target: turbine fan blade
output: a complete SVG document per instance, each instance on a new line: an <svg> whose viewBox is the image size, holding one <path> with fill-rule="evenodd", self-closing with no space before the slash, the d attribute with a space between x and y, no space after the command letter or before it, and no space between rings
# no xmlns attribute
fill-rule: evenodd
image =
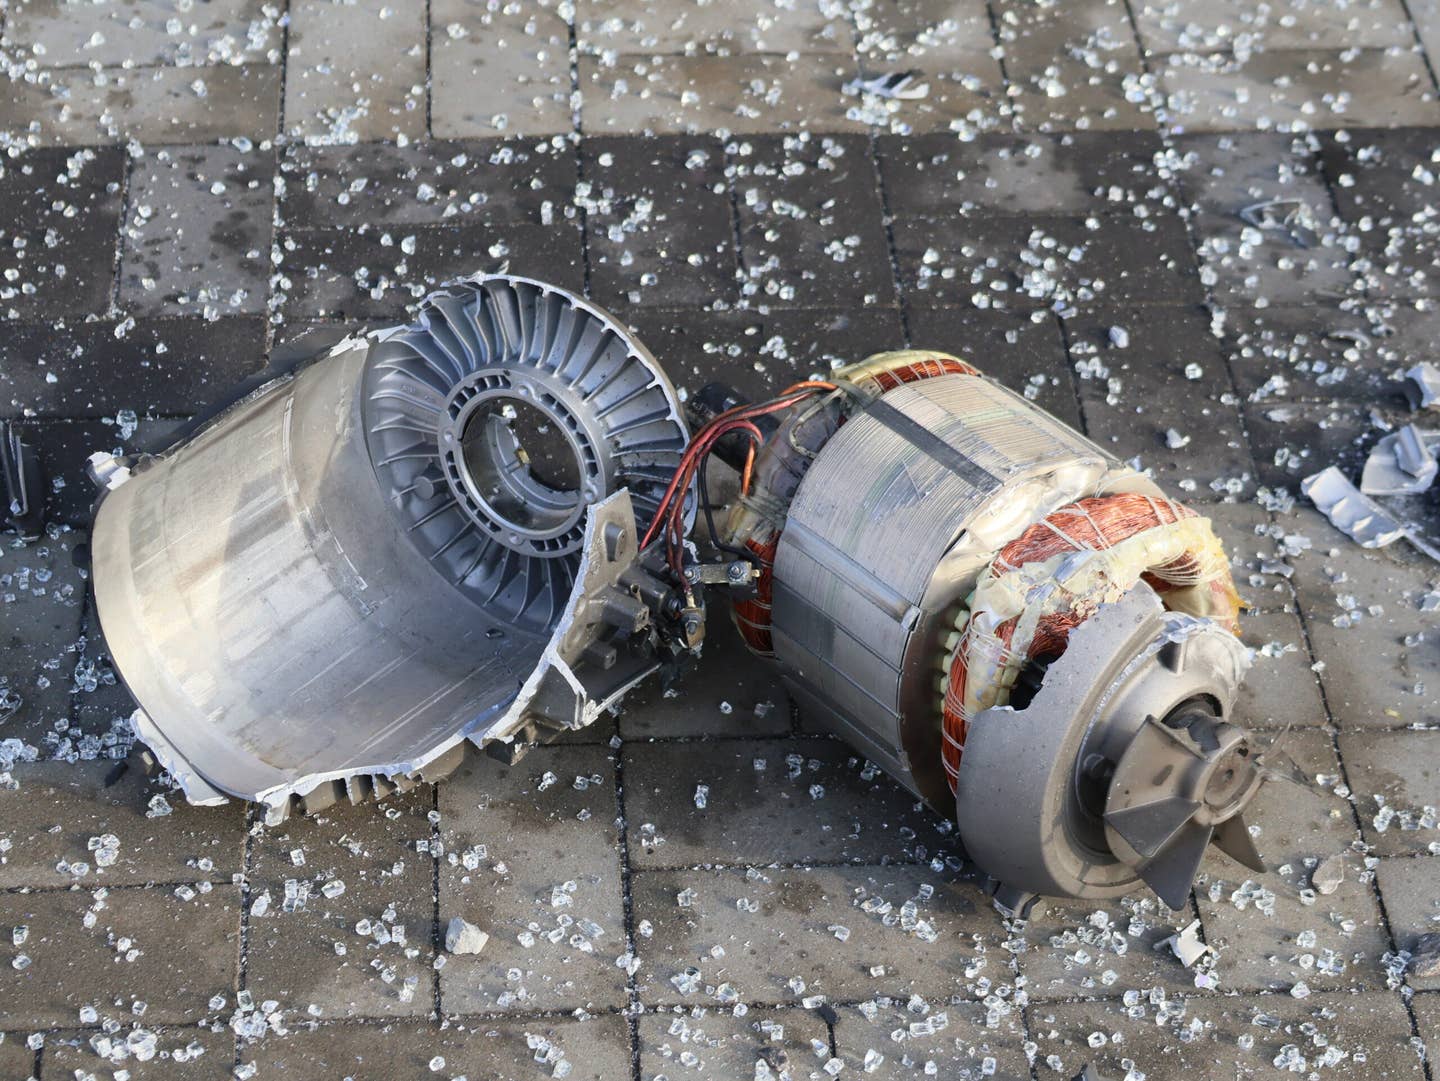
<svg viewBox="0 0 1440 1081"><path fill-rule="evenodd" d="M1219 850L1237 862L1258 873L1264 873L1267 869L1264 860L1255 845L1242 815L1237 814L1217 827L1214 833L1213 842Z"/></svg>
<svg viewBox="0 0 1440 1081"><path fill-rule="evenodd" d="M1198 802L1175 796L1127 806L1120 800L1115 800L1116 805L1107 810L1104 816L1105 822L1128 843L1142 859L1153 859L1189 821L1200 806Z"/></svg>
<svg viewBox="0 0 1440 1081"><path fill-rule="evenodd" d="M1160 898L1172 910L1181 910L1188 899L1192 884L1213 832L1210 827L1190 823L1184 827L1171 843L1157 856L1139 868L1140 877Z"/></svg>

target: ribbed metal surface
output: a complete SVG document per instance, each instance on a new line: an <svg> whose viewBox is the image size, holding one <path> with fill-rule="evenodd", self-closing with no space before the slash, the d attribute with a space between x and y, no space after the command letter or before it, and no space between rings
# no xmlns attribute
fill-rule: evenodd
<svg viewBox="0 0 1440 1081"><path fill-rule="evenodd" d="M374 347L362 390L367 440L379 480L416 546L446 579L501 619L539 633L557 618L573 585L587 506L627 486L642 526L648 524L688 439L677 397L651 356L606 314L565 291L521 278L488 278L459 284L426 299L414 324L392 333ZM538 480L507 426L516 406L542 421L573 479L561 489ZM482 473L465 454L478 428L481 451L494 465Z"/></svg>

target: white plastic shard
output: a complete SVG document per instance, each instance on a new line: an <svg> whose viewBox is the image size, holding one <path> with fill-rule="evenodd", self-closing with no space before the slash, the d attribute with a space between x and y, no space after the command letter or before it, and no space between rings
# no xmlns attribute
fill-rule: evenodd
<svg viewBox="0 0 1440 1081"><path fill-rule="evenodd" d="M1361 479L1360 490L1365 494L1375 496L1413 495L1423 493L1430 488L1437 474L1436 448L1440 446L1440 431L1424 431L1412 425L1407 426L1379 440L1367 459Z"/></svg>
<svg viewBox="0 0 1440 1081"><path fill-rule="evenodd" d="M929 95L930 88L928 82L924 81L919 72L911 71L900 71L880 74L874 76L857 78L846 84L845 90L853 94L868 94L891 100L921 100Z"/></svg>
<svg viewBox="0 0 1440 1081"><path fill-rule="evenodd" d="M1212 948L1199 938L1200 921L1196 919L1178 933L1170 936L1156 945L1157 950L1168 947L1186 968L1190 968L1208 954L1213 953Z"/></svg>
<svg viewBox="0 0 1440 1081"><path fill-rule="evenodd" d="M451 918L447 926L445 940L445 948L448 953L459 955L468 955L479 954L488 943L490 936L479 928L459 916Z"/></svg>

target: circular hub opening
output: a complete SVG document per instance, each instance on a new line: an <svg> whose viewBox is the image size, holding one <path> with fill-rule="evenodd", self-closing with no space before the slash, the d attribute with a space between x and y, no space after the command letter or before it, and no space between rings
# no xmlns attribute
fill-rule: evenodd
<svg viewBox="0 0 1440 1081"><path fill-rule="evenodd" d="M476 495L509 527L531 533L549 533L567 528L580 508L583 471L576 447L557 420L532 402L510 396L486 399L466 419L461 436L461 460Z"/></svg>

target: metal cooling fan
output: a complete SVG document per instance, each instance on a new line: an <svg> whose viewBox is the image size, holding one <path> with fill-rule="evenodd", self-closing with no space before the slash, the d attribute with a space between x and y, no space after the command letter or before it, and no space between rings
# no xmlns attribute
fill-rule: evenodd
<svg viewBox="0 0 1440 1081"><path fill-rule="evenodd" d="M375 348L363 384L364 425L377 476L417 547L447 579L495 615L521 628L543 633L559 615L574 583L587 506L627 486L638 518L647 525L684 449L687 435L673 391L650 356L607 314L571 295L533 281L506 277L467 281L426 299L416 323L387 335Z"/></svg>

